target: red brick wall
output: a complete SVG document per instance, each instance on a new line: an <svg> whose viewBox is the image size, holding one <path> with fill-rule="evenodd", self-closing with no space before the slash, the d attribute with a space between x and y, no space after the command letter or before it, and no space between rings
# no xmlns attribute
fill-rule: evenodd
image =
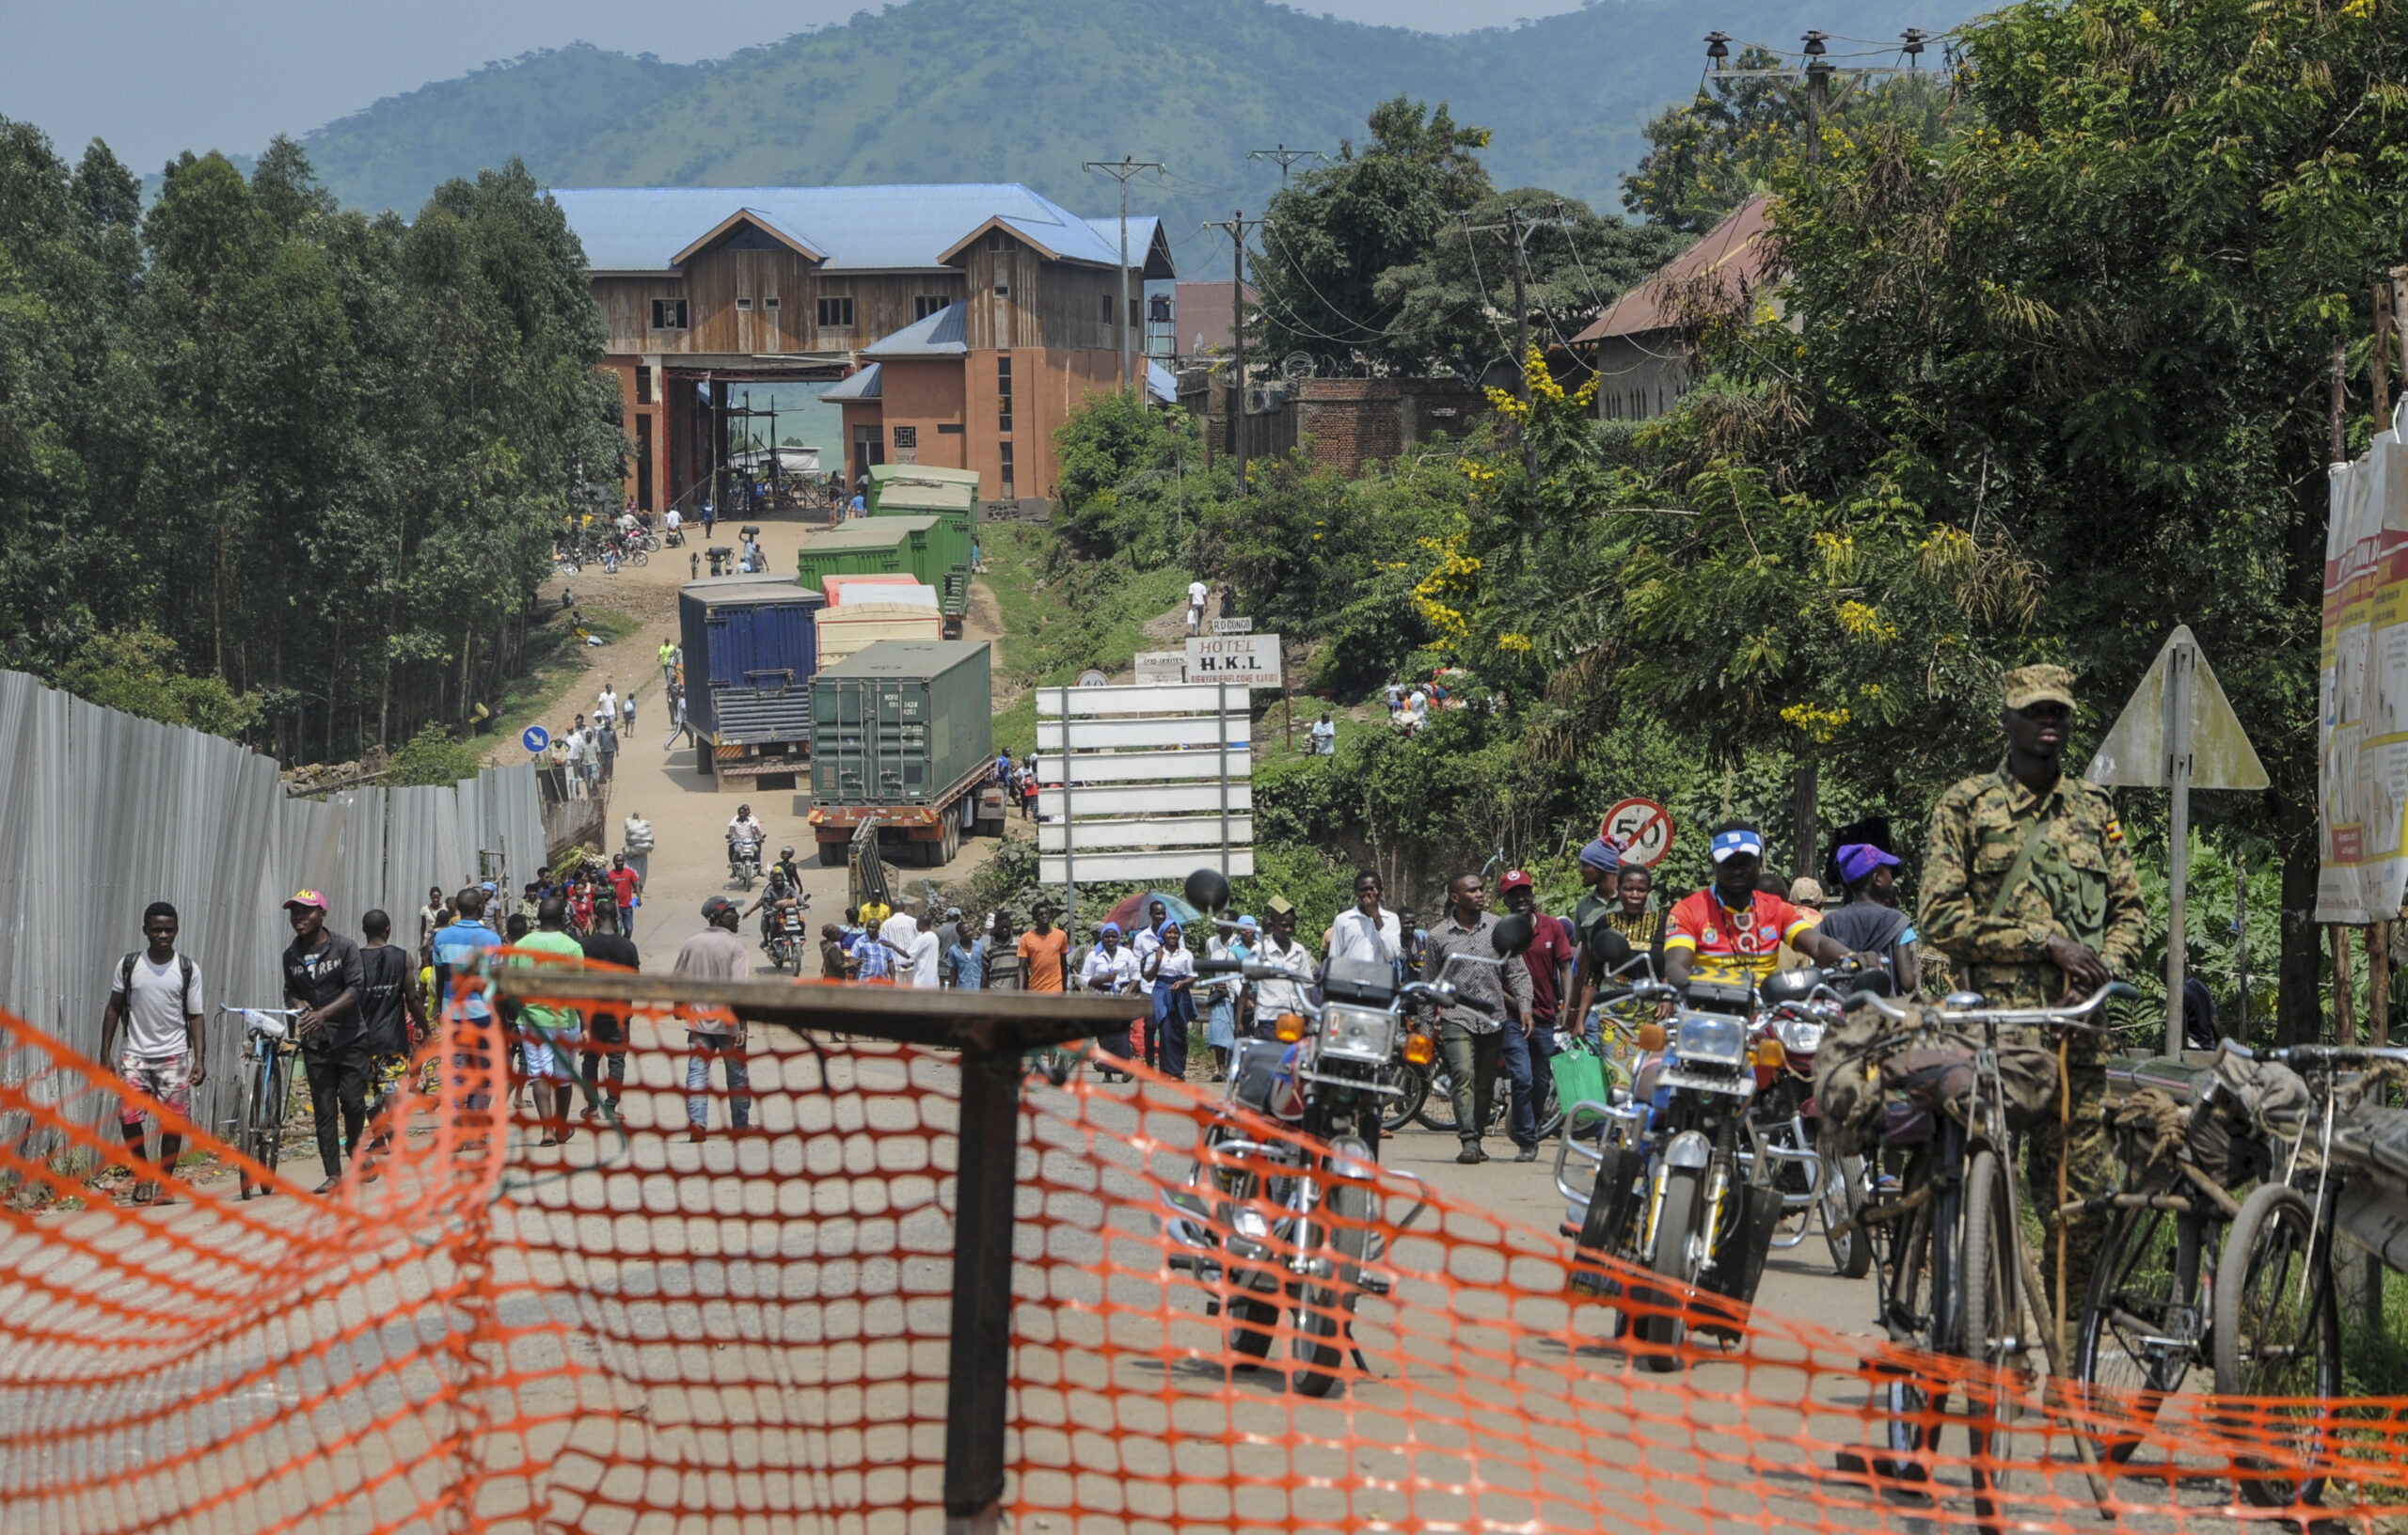
<svg viewBox="0 0 2408 1535"><path fill-rule="evenodd" d="M1387 461L1442 433L1459 439L1489 407L1484 395L1475 388L1450 380L1377 378L1373 379L1308 379L1292 386L1297 432L1311 439L1314 459L1352 476L1369 460Z"/></svg>

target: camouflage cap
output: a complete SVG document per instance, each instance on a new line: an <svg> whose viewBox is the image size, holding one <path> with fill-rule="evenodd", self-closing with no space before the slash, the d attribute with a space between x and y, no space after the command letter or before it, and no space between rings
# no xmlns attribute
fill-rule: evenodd
<svg viewBox="0 0 2408 1535"><path fill-rule="evenodd" d="M2004 706L2011 710L2020 710L2039 703L2055 702L2071 708L2077 704L2073 692L2074 675L2067 668L2051 664L2038 664L2004 673L2000 678Z"/></svg>

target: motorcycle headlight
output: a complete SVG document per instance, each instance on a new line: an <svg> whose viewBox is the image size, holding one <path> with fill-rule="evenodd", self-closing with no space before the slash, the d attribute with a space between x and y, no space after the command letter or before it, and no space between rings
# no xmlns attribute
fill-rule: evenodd
<svg viewBox="0 0 2408 1535"><path fill-rule="evenodd" d="M1777 1033L1784 1051L1792 1055L1812 1055L1817 1052L1825 1033L1826 1025L1818 1020L1804 1018L1791 1018L1781 1021Z"/></svg>
<svg viewBox="0 0 2408 1535"><path fill-rule="evenodd" d="M1739 1018L1710 1014L1684 1014L1679 1020L1674 1050L1680 1064L1739 1068L1746 1059L1746 1025Z"/></svg>
<svg viewBox="0 0 2408 1535"><path fill-rule="evenodd" d="M1232 1223L1235 1230L1241 1235L1259 1238L1267 1236L1269 1231L1268 1222L1262 1211L1249 1205L1238 1207L1233 1212Z"/></svg>
<svg viewBox="0 0 2408 1535"><path fill-rule="evenodd" d="M1324 1007L1322 1018L1321 1054L1384 1065L1393 1053L1395 1017L1386 1011L1332 1003Z"/></svg>

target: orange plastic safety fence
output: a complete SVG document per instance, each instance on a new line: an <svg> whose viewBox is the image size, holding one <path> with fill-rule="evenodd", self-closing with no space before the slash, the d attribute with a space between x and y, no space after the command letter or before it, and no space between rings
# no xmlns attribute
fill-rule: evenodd
<svg viewBox="0 0 2408 1535"><path fill-rule="evenodd" d="M450 1018L440 1090L396 1105L389 1152L323 1200L299 1193L315 1162L247 1202L230 1179L180 1185L176 1206L118 1207L56 1169L81 1159L129 1166L125 1148L83 1128L115 1081L16 1019L0 1019L0 1168L14 1183L0 1256L0 1530L16 1531L934 1531L941 1528L958 1060L943 1052L753 1028L744 1050L695 1052L676 1019L639 1012L596 1073L614 1108L547 1125L549 1085L529 1085L477 1026ZM1134 1085L1030 1078L1020 1152L1008 1504L1022 1532L2096 1528L2101 1510L2075 1434L2115 1448L2099 1486L2125 1528L2187 1530L2274 1514L2238 1500L2235 1479L2324 1477L2321 1515L2358 1525L2408 1512L2408 1400L2296 1403L2214 1401L2198 1380L2161 1402L2097 1398L1691 1295L1642 1306L1643 1276L1609 1266L1583 1274L1565 1242L1363 1162L1303 1168L1314 1149L1262 1120L1229 1121L1215 1097L1143 1072ZM1693 1326L1678 1345L1641 1347L1624 1313ZM1849 1467L1889 1458L1916 1480L1875 1488ZM177 1125L204 1152L238 1160L195 1126Z"/></svg>

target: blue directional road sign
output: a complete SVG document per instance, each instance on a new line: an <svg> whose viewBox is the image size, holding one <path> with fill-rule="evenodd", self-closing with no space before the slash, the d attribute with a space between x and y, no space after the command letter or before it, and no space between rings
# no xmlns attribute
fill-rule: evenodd
<svg viewBox="0 0 2408 1535"><path fill-rule="evenodd" d="M550 740L547 731L539 724L529 726L522 736L522 745L531 753L540 753L547 750Z"/></svg>

